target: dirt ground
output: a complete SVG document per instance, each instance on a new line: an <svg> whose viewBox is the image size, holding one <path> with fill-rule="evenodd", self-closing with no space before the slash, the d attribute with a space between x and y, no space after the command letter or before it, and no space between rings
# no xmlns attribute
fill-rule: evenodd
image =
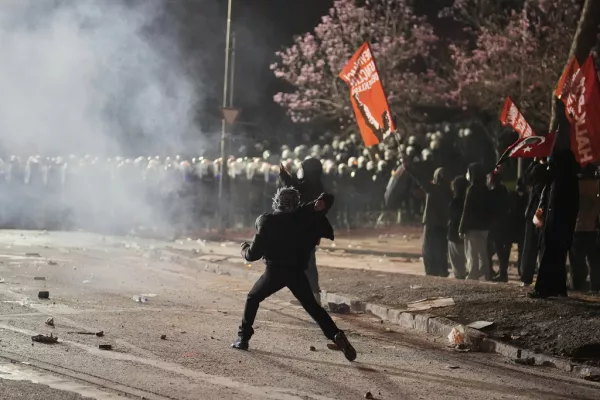
<svg viewBox="0 0 600 400"><path fill-rule="evenodd" d="M531 289L509 284L490 284L482 282L459 281L452 279L358 270L330 268L320 268L321 284L324 290L354 297L361 300L401 309L405 309L408 302L431 297L453 297L456 306L433 309L424 312L432 315L443 316L464 324L482 320L494 322L493 326L485 331L490 336L518 346L540 352L569 358L588 364L600 365L600 297L592 296L574 295L568 298L537 300L529 299L525 294Z"/></svg>

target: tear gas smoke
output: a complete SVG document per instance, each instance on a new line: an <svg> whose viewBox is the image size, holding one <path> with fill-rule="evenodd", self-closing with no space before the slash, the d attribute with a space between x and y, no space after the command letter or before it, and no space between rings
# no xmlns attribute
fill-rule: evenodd
<svg viewBox="0 0 600 400"><path fill-rule="evenodd" d="M0 4L0 145L6 174L12 181L3 201L9 203L4 212L4 221L33 215L31 209L59 207L60 215L67 210L72 219L107 228L124 219L152 225L164 219L148 191L138 178L146 166L122 161L107 163L106 158L121 155L173 154L182 149L201 149L202 137L195 120L195 111L198 107L197 84L183 71L175 26L164 14L164 0L3 0ZM36 174L50 175L47 170L59 169L59 164L66 180L61 190L45 190L58 182L44 182L45 189L36 189ZM27 184L17 188L18 171L25 173L27 156L41 154L37 162L32 162L27 171L32 176ZM66 158L59 163L43 161L45 156ZM9 154L17 154L21 160L9 166ZM100 158L80 160L84 154L91 154Z"/></svg>

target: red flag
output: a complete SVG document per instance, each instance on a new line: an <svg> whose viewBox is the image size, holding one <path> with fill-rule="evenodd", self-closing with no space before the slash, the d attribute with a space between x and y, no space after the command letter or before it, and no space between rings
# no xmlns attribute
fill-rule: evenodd
<svg viewBox="0 0 600 400"><path fill-rule="evenodd" d="M556 132L554 132L544 136L533 135L525 138L520 138L510 146L507 149L502 155L497 163L497 167L509 158L545 158L550 156L553 150L556 138Z"/></svg>
<svg viewBox="0 0 600 400"><path fill-rule="evenodd" d="M500 120L503 125L509 125L518 133L520 138L525 138L534 135L535 137L535 133L522 114L513 102L509 96L505 102L503 109L500 116Z"/></svg>
<svg viewBox="0 0 600 400"><path fill-rule="evenodd" d="M555 96L566 104L570 92L572 91L574 78L577 73L580 69L579 63L577 61L575 57L573 57L568 64L561 77L558 82L557 87L555 91Z"/></svg>
<svg viewBox="0 0 600 400"><path fill-rule="evenodd" d="M390 109L369 44L365 43L358 49L338 76L349 85L351 94L351 101L362 137L366 146L376 145L382 141L395 130Z"/></svg>
<svg viewBox="0 0 600 400"><path fill-rule="evenodd" d="M600 86L593 59L590 55L573 79L573 87L568 96L566 108L566 114L572 118L570 137L571 135L571 148L578 162L582 165L595 162L600 159Z"/></svg>
<svg viewBox="0 0 600 400"><path fill-rule="evenodd" d="M552 152L555 143L556 133L554 132L544 136L539 136L535 135L519 139L509 147L507 157L516 158L544 158L550 156Z"/></svg>

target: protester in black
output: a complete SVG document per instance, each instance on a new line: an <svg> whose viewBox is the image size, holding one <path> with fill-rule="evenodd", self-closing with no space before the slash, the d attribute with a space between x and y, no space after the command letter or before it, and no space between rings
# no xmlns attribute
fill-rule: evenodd
<svg viewBox="0 0 600 400"><path fill-rule="evenodd" d="M523 242L523 248L521 257L519 273L521 278L521 285L527 287L531 285L538 265L538 256L540 253L540 240L541 230L533 224L533 219L537 209L540 204L542 192L548 180L548 166L545 164L534 162L528 168L524 175L526 184L530 187L527 207L524 215L525 219L525 236Z"/></svg>
<svg viewBox="0 0 600 400"><path fill-rule="evenodd" d="M524 182L520 177L517 181L515 191L509 192L509 224L509 238L512 248L512 243L516 243L518 251L518 262L517 262L519 274L521 274L522 269L521 268L523 251L523 247L525 236L526 219L525 215L528 203L528 190Z"/></svg>
<svg viewBox="0 0 600 400"><path fill-rule="evenodd" d="M449 208L448 237L448 249L450 262L456 279L465 279L467 274L466 269L466 256L464 243L464 239L459 236L459 227L462 216L465 200L466 191L468 186L468 182L464 176L457 176L452 182L453 198L450 203Z"/></svg>
<svg viewBox="0 0 600 400"><path fill-rule="evenodd" d="M316 300L312 293L305 271L312 251L322 237L334 240L334 232L325 215L333 203L333 196L322 194L315 201L301 205L299 192L293 188L280 188L274 198L273 213L261 215L256 222L257 231L252 242L242 242L242 255L248 261L256 261L263 258L267 268L248 294L241 326L239 328L238 337L231 346L246 351L254 331L252 327L261 302L284 287L288 288L308 313L318 324L327 338L333 341L344 353L348 360L353 361L356 357L356 352L344 334L335 324L331 318Z"/></svg>
<svg viewBox="0 0 600 400"><path fill-rule="evenodd" d="M567 253L571 246L579 208L579 186L577 174L580 169L571 150L562 150L552 155L550 162L550 170L551 184L546 186L547 200L544 216L542 236L542 249L539 272L534 291L530 292L530 297L541 298L556 296L567 296L567 288L566 263Z"/></svg>
<svg viewBox="0 0 600 400"><path fill-rule="evenodd" d="M478 163L473 163L468 166L466 177L470 183L465 196L465 202L463 212L459 227L459 232L465 239L465 246L467 261L467 279L473 280L477 280L483 275L487 281L492 280L492 272L487 249L487 240L493 216L493 208L490 199L489 190L486 184L486 174L482 164Z"/></svg>
<svg viewBox="0 0 600 400"><path fill-rule="evenodd" d="M508 268L512 241L510 237L509 202L509 194L506 186L502 184L499 173L493 173L488 175L488 183L490 199L492 205L493 215L491 227L487 241L489 262L490 266L493 266L492 259L493 255L496 254L499 262L499 271L498 276L493 280L503 282L508 282Z"/></svg>
<svg viewBox="0 0 600 400"><path fill-rule="evenodd" d="M315 158L308 158L302 162L297 178L292 177L281 165L280 172L280 187L292 187L299 191L301 202L305 203L313 201L325 191L322 180L323 174L323 170L321 162ZM308 265L305 272L310 284L312 293L320 304L320 291L318 271L317 269L315 249L314 246L307 261Z"/></svg>
<svg viewBox="0 0 600 400"><path fill-rule="evenodd" d="M573 239L573 243L569 253L569 257L571 272L571 282L573 290L581 291L585 289L589 269L589 276L590 274L591 291L596 292L600 291L600 248L597 243L598 237L598 231L597 226L600 213L600 203L599 180L594 176L596 167L590 163L583 169L579 184L580 196L579 211Z"/></svg>
<svg viewBox="0 0 600 400"><path fill-rule="evenodd" d="M449 205L452 198L452 193L449 183L445 178L443 168L436 169L431 180L421 177L417 172L412 169L410 162L405 165L406 170L410 175L426 193L426 203L422 221L424 225L422 251L426 275L446 277L449 275L448 268L448 244L447 237L448 231L449 209Z"/></svg>

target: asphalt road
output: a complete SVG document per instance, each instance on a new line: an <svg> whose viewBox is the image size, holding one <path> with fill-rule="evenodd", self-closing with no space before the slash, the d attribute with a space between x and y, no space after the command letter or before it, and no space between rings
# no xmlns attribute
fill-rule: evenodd
<svg viewBox="0 0 600 400"><path fill-rule="evenodd" d="M336 317L338 325L348 333L359 354L356 362L348 363L341 353L327 349L327 341L302 309L289 303L290 294L285 290L264 303L259 313L250 352L235 351L229 347L239 324L245 296L253 282L202 271L201 266L181 265L170 256L167 242L107 237L81 233L53 233L2 231L0 237L0 399L110 399L127 397L153 399L321 399L362 399L368 391L377 399L600 399L600 385L548 368L518 366L497 355L450 352L441 340L422 336L382 323L367 315ZM59 344L32 344L31 336L40 333L58 336ZM50 291L50 300L36 299L39 290ZM78 331L91 332L104 331L103 337L73 333ZM112 344L112 350L99 350L99 344ZM55 327L46 326L45 320L54 317ZM133 301L140 296L149 300L144 303Z"/></svg>

